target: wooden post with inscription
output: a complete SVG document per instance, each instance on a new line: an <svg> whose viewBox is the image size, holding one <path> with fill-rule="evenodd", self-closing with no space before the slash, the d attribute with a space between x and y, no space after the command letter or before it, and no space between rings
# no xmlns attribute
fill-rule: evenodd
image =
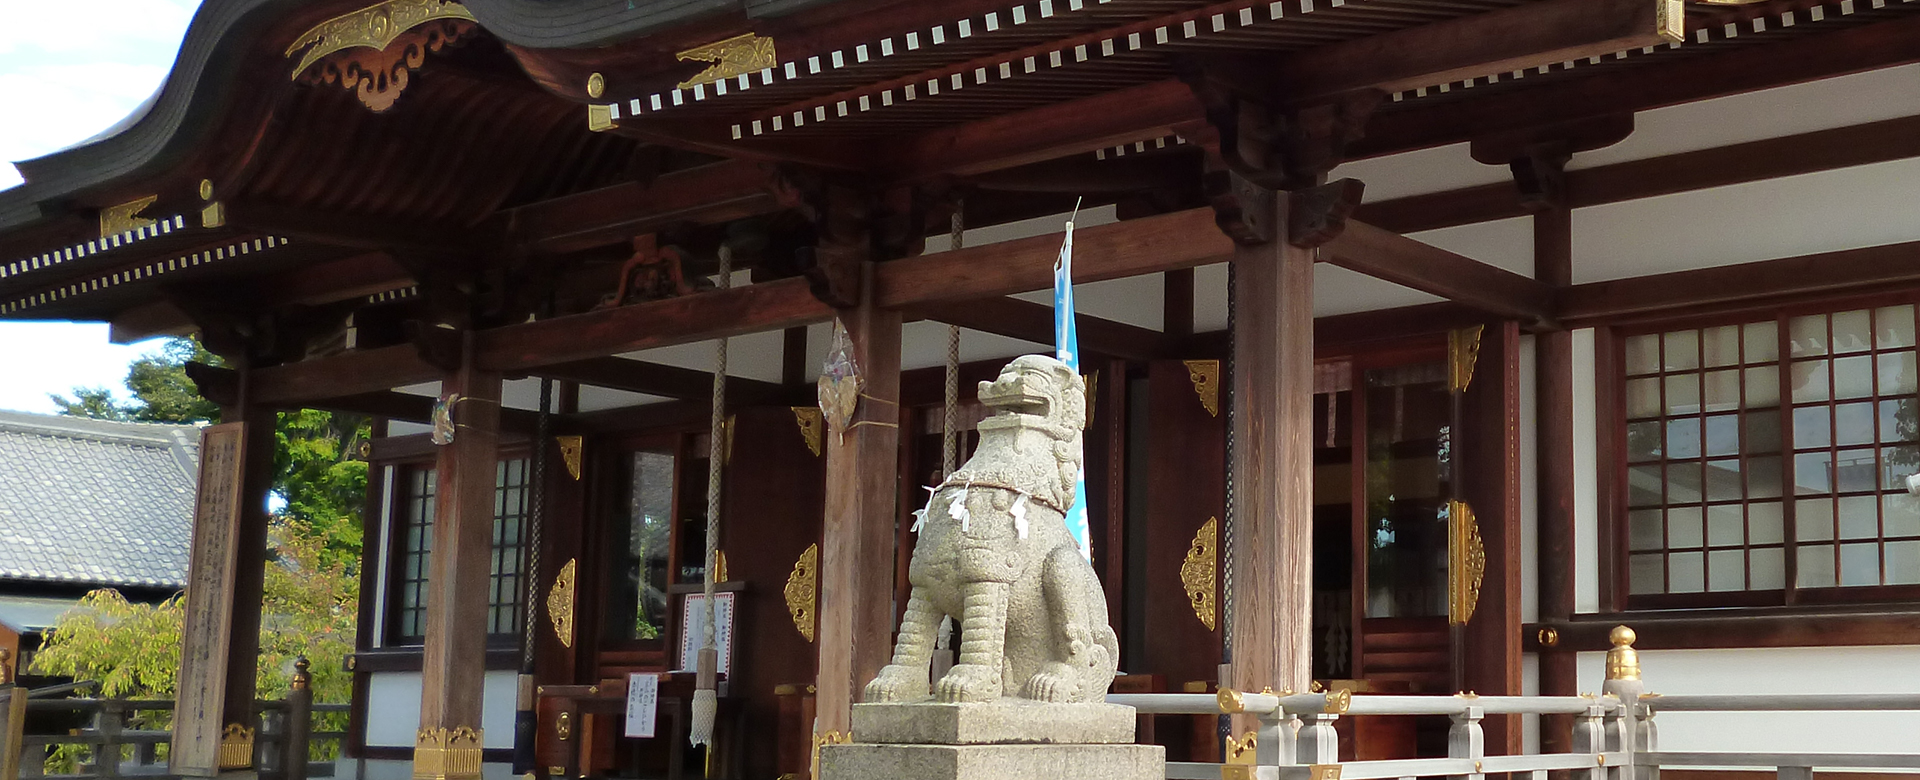
<svg viewBox="0 0 1920 780"><path fill-rule="evenodd" d="M413 777L419 780L476 780L481 774L483 736L481 728L493 531L502 377L474 367L472 332L460 333L460 367L445 376L434 412L437 484L432 548L429 553L422 702L413 763Z"/></svg>
<svg viewBox="0 0 1920 780"><path fill-rule="evenodd" d="M872 305L872 266L862 262L861 304L840 312L838 322L846 329L859 377L859 394L851 419L842 424L829 412L825 438L826 490L818 591L818 660L815 741L845 738L851 727L851 705L890 657L893 609L885 594L893 591L895 506L899 440L899 396L902 314Z"/></svg>
<svg viewBox="0 0 1920 780"><path fill-rule="evenodd" d="M203 429L193 536L170 759L170 771L181 776L212 777L223 771L248 769L253 763L255 683L266 542L265 493L271 474L273 414L244 411L235 404L222 411L226 422Z"/></svg>

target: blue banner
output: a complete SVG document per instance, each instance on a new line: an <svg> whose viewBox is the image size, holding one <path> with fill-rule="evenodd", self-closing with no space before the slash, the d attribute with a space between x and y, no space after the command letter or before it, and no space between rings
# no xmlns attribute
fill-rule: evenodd
<svg viewBox="0 0 1920 780"><path fill-rule="evenodd" d="M1066 224L1065 237L1054 270L1056 357L1077 373L1079 368L1076 320L1072 282L1072 254L1074 225L1070 218ZM1073 503L1065 517L1066 526L1086 560L1092 561L1086 495L1084 463L1077 478ZM1085 401L1090 414L1094 400L1090 395Z"/></svg>

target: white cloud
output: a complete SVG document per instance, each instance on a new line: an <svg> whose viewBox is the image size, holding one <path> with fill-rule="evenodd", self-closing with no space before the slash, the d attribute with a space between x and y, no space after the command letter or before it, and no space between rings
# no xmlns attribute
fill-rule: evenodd
<svg viewBox="0 0 1920 780"><path fill-rule="evenodd" d="M82 1L0 0L0 89L0 190L22 182L8 162L35 158L75 144L102 131L128 115L160 86L176 55L197 0L86 0Z"/></svg>
<svg viewBox="0 0 1920 780"><path fill-rule="evenodd" d="M10 161L35 158L90 138L128 115L160 85L171 65L198 0L0 0L0 190L21 183ZM55 411L47 393L69 394L75 386L106 386L125 397L124 381L129 362L157 348L158 341L132 345L111 345L106 325L50 322L0 322L0 364L10 368L0 372L0 408L39 412Z"/></svg>
<svg viewBox="0 0 1920 780"><path fill-rule="evenodd" d="M0 359L15 369L0 374L0 408L22 411L51 413L57 410L48 397L49 392L70 395L73 387L108 387L124 400L128 396L124 383L130 361L158 349L162 342L157 340L130 345L115 345L108 342L108 326L101 324L80 324L61 322L0 322Z"/></svg>

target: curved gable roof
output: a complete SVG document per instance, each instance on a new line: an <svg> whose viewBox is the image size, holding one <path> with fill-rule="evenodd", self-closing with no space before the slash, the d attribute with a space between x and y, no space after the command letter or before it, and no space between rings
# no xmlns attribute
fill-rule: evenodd
<svg viewBox="0 0 1920 780"><path fill-rule="evenodd" d="M161 88L130 115L101 134L78 145L38 158L15 163L27 183L0 193L0 231L19 228L62 213L66 202L88 191L139 176L157 174L189 151L217 119L219 110L243 76L242 58L257 47L268 28L296 13L312 13L312 3L299 0L206 0L190 23L177 58ZM739 12L751 17L777 16L834 0L463 0L481 26L504 43L538 50L603 46L709 16Z"/></svg>

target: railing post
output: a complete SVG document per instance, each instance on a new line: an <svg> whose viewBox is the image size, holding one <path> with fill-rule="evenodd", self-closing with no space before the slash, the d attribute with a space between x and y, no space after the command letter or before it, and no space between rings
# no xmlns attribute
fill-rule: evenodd
<svg viewBox="0 0 1920 780"><path fill-rule="evenodd" d="M0 647L0 780L15 780L19 775L27 695L27 691L16 684L10 650Z"/></svg>
<svg viewBox="0 0 1920 780"><path fill-rule="evenodd" d="M308 745L311 732L312 700L310 664L304 656L295 661L295 669L286 703L284 725L286 732L283 760L286 780L307 780L309 750Z"/></svg>
<svg viewBox="0 0 1920 780"><path fill-rule="evenodd" d="M1291 733L1291 716L1286 713L1284 709L1277 709L1258 718L1256 754L1256 764L1260 766L1272 766L1289 765L1295 763L1296 747L1292 740L1287 738Z"/></svg>
<svg viewBox="0 0 1920 780"><path fill-rule="evenodd" d="M1302 725L1298 733L1295 759L1299 764L1313 765L1338 763L1338 737L1333 723L1339 718L1339 713L1308 713L1301 716Z"/></svg>
<svg viewBox="0 0 1920 780"><path fill-rule="evenodd" d="M124 723L125 701L117 699L102 699L96 722L96 731L100 738L99 744L95 747L94 758L96 773L100 778L118 778L121 772L121 739Z"/></svg>
<svg viewBox="0 0 1920 780"><path fill-rule="evenodd" d="M1467 780L1484 780L1485 774L1481 771L1481 761L1485 756L1485 739L1481 722L1484 716L1483 708L1476 705L1470 705L1462 712L1452 715L1448 739L1448 758L1474 760L1474 771L1466 776Z"/></svg>
<svg viewBox="0 0 1920 780"><path fill-rule="evenodd" d="M1641 755L1656 749L1655 731L1651 719L1651 712L1640 702L1645 691L1637 653L1633 645L1638 635L1630 628L1623 625L1614 628L1610 634L1611 647L1606 658L1606 678L1603 691L1617 697L1623 706L1617 736L1610 734L1609 743L1617 740L1620 747L1608 746L1628 753L1627 764L1633 768L1631 780L1659 780L1659 767L1642 761Z"/></svg>
<svg viewBox="0 0 1920 780"><path fill-rule="evenodd" d="M1574 720L1570 743L1574 753L1585 753L1595 756L1593 767L1573 772L1572 780L1602 780L1607 774L1597 755L1606 751L1607 745L1606 733L1603 720L1607 713L1606 708L1598 703L1589 706L1586 712Z"/></svg>

